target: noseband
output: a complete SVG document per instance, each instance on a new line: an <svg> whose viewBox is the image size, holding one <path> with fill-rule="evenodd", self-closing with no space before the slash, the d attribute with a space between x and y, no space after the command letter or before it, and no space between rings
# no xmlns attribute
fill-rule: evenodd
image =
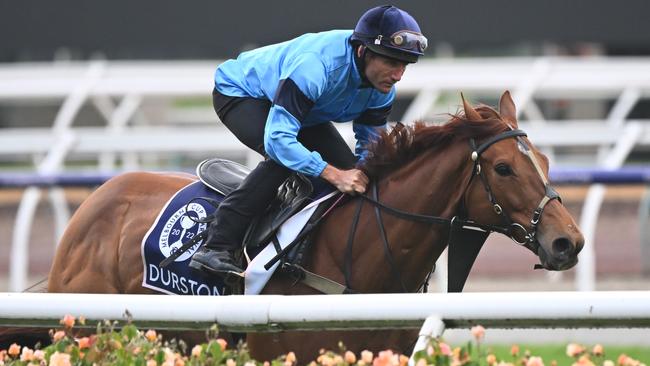
<svg viewBox="0 0 650 366"><path fill-rule="evenodd" d="M474 163L473 172L468 185L469 186L475 176L479 176L490 201L496 214L502 217L506 225L495 230L508 236L517 243L527 247L537 253L539 246L536 236L537 232L537 227L546 205L551 201L555 199L561 202L561 198L557 192L549 184L534 153L523 139L527 134L521 130L517 129L504 132L487 140L477 147L474 139L470 139L470 146L472 150L471 158ZM519 148L530 160L535 168L544 185L545 194L534 211L530 220L531 228L529 232L522 224L512 222L510 216L505 213L501 205L497 203L486 177L481 168L480 161L480 157L482 153L495 143L511 137L516 138Z"/></svg>

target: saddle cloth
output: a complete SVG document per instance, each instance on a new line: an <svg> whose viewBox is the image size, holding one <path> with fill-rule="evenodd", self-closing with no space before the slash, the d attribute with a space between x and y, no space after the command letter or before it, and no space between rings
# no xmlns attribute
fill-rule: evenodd
<svg viewBox="0 0 650 366"><path fill-rule="evenodd" d="M214 184L208 185L199 181L190 184L180 190L167 202L143 239L141 247L144 269L143 286L163 293L185 295L222 295L226 286L218 276L212 276L194 271L188 267L192 255L203 244L203 240L198 242L165 268L160 268L159 263L168 257L184 243L207 228L208 224L194 221L210 215L217 209L203 197L220 202L229 190L220 185L218 193ZM248 251L246 257L249 263L245 272L245 294L256 294L260 293L280 263L278 262L268 270L264 269L264 265L279 252L272 243L261 249L253 250L254 257L250 259ZM321 197L310 203L283 223L275 234L280 247L284 248L295 239L322 202L328 201L336 192L323 195L321 191ZM245 172L239 172L238 176L245 177ZM232 179L232 175L227 176Z"/></svg>

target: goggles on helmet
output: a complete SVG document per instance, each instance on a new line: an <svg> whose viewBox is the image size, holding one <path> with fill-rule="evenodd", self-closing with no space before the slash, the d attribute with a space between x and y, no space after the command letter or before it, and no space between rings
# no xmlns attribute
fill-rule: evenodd
<svg viewBox="0 0 650 366"><path fill-rule="evenodd" d="M419 33L404 30L394 33L387 41L383 35L378 35L374 42L377 45L389 45L404 50L420 52L424 52L429 44L426 37Z"/></svg>

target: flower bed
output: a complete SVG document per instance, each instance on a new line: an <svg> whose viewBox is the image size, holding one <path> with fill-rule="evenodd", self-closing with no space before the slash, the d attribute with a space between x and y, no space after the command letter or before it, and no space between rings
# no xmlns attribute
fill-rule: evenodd
<svg viewBox="0 0 650 366"><path fill-rule="evenodd" d="M410 358L387 350L375 354L366 350L357 355L340 345L337 351L322 350L318 358L310 362L298 361L292 352L271 361L260 362L251 358L245 345L238 345L234 348L228 348L225 340L219 338L216 326L208 330L209 342L195 346L190 351L182 341L166 341L154 330L140 331L134 324L129 324L116 331L114 323L98 324L96 333L88 337L77 337L74 327L77 322L84 324L84 318L76 319L68 314L61 321L63 329L50 332L52 344L41 349L31 349L14 343L6 350L0 350L0 366L67 366L116 365L161 366L215 365L232 366L294 366L298 365L321 366L406 366ZM471 329L474 340L461 347L452 347L440 339L431 339L427 347L414 355L415 366L482 366L558 366L556 360L545 360L527 350L522 352L517 345L512 345L508 359L500 359L482 344L485 333L483 326L476 326ZM641 362L623 354L613 359L606 358L602 345L596 345L589 349L579 344L571 343L566 347L566 353L572 360L572 366L646 366Z"/></svg>

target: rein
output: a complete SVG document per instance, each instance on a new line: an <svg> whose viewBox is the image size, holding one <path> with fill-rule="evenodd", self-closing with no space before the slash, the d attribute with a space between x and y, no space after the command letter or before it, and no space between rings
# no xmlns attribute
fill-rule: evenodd
<svg viewBox="0 0 650 366"><path fill-rule="evenodd" d="M471 176L465 189L465 193L473 181L474 176L478 175L486 191L495 213L503 218L505 226L482 224L455 216L450 219L436 216L411 213L388 206L379 201L377 184L372 185L372 197L365 195L359 195L360 199L352 224L346 251L345 276L346 288L352 288L350 283L353 240L359 219L363 202L367 201L373 205L383 244L384 255L400 285L403 292L409 292L402 280L401 273L392 255L380 212L381 209L396 217L411 221L433 224L448 225L450 230L449 235L449 243L452 243L454 228L461 228L478 230L486 232L497 232L510 237L518 244L530 247L536 254L539 249L539 244L536 238L536 229L546 204L555 199L561 200L559 194L552 188L544 175L540 165L533 153L521 137L528 136L523 130L513 129L492 137L477 147L474 139L470 139L470 146L472 150L471 158L474 164ZM529 232L522 224L513 222L496 201L486 177L482 172L479 158L482 153L495 143L505 139L515 137L523 153L528 156L542 180L545 190L545 195L534 211L530 223L533 229ZM539 264L534 268L542 268Z"/></svg>

